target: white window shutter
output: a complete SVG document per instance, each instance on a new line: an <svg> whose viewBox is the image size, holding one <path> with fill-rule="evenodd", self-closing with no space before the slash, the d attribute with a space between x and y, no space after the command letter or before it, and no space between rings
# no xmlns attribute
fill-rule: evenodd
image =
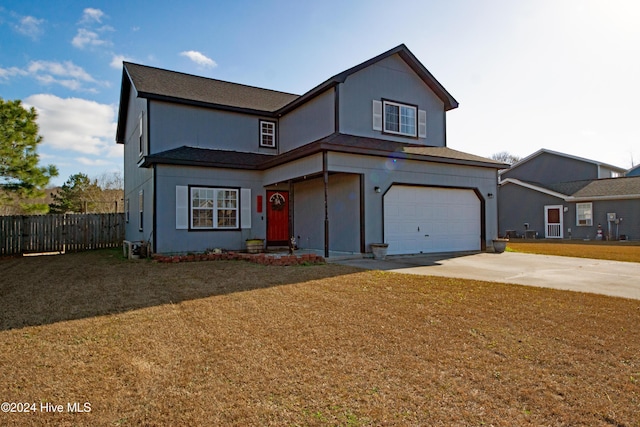
<svg viewBox="0 0 640 427"><path fill-rule="evenodd" d="M252 211L251 206L251 189L242 188L240 196L240 208L241 228L246 229L251 228L251 215Z"/></svg>
<svg viewBox="0 0 640 427"><path fill-rule="evenodd" d="M189 207L188 188L187 186L176 186L176 229L188 229L188 216L189 218L188 211Z"/></svg>
<svg viewBox="0 0 640 427"><path fill-rule="evenodd" d="M373 130L381 131L382 129L383 122L382 121L382 102L377 100L373 100Z"/></svg>
<svg viewBox="0 0 640 427"><path fill-rule="evenodd" d="M418 113L418 137L421 138L426 138L427 134L427 118L426 111L424 110L419 110Z"/></svg>

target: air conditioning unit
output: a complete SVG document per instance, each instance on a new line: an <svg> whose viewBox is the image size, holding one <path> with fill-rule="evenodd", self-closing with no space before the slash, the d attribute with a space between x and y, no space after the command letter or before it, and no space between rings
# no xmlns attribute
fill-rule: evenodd
<svg viewBox="0 0 640 427"><path fill-rule="evenodd" d="M613 222L616 221L617 217L616 213L607 213L607 217L609 222Z"/></svg>

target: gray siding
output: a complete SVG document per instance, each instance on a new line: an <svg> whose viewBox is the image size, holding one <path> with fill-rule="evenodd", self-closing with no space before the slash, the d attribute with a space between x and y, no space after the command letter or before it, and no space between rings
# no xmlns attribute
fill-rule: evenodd
<svg viewBox="0 0 640 427"><path fill-rule="evenodd" d="M329 170L333 172L361 173L365 174L364 185L365 245L383 242L382 195L393 184L410 184L477 189L485 200L486 223L485 221L487 247L491 245L491 239L498 236L497 219L497 186L496 171L492 169L472 166L452 165L405 160L392 161L383 157L363 156L339 153L329 153ZM375 187L381 187L381 194L374 191ZM488 197L489 193L494 194L493 198Z"/></svg>
<svg viewBox="0 0 640 427"><path fill-rule="evenodd" d="M360 175L344 174L331 174L329 178L328 205L329 233L329 246L331 251L360 253L360 197ZM324 186L322 178L318 178L296 183L294 187L294 233L299 247L322 250L324 246Z"/></svg>
<svg viewBox="0 0 640 427"><path fill-rule="evenodd" d="M266 154L276 154L276 150L272 148L260 148L259 143L259 123L260 119L277 121L269 118L185 105L156 101L150 101L150 114L152 125L150 131L152 141L151 154L186 146L245 152L254 152Z"/></svg>
<svg viewBox="0 0 640 427"><path fill-rule="evenodd" d="M595 239L597 232L597 225L601 224L605 236L610 231L613 239L623 234L629 239L634 240L640 240L640 199L632 199L630 200L619 200L597 201L592 201L593 215L593 226L577 226L576 209L576 203L569 203L565 205L569 207L568 218L572 228L572 233L571 237L575 239ZM617 227L615 223L611 223L611 229L609 229L607 213L616 213L617 218L624 218Z"/></svg>
<svg viewBox="0 0 640 427"><path fill-rule="evenodd" d="M518 166L508 170L502 174L502 178L513 178L525 181L535 182L543 184L550 184L581 180L598 179L598 165L575 159L555 155L551 153L541 153L541 154Z"/></svg>
<svg viewBox="0 0 640 427"><path fill-rule="evenodd" d="M129 214L129 220L125 225L125 239L132 241L150 240L152 228L153 214L152 194L153 190L153 169L138 168L137 163L140 158L140 115L143 119L143 144L146 148L148 141L147 125L148 121L146 100L137 98L137 93L132 89L128 107L127 126L125 132L124 155L124 199L128 200ZM139 193L142 189L144 195L143 199L144 203L143 211L144 215L143 222L143 230L139 231Z"/></svg>
<svg viewBox="0 0 640 427"><path fill-rule="evenodd" d="M335 118L334 89L330 88L322 94L291 112L280 118L280 152L286 152L329 135L335 131Z"/></svg>
<svg viewBox="0 0 640 427"><path fill-rule="evenodd" d="M398 55L393 55L348 77L344 83L340 85L340 103L339 114L340 132L354 135L391 140L402 142L423 144L431 146L446 146L445 115L444 104ZM372 101L383 99L415 105L427 112L427 138L417 139L385 134L380 131L374 131L372 127Z"/></svg>
<svg viewBox="0 0 640 427"><path fill-rule="evenodd" d="M500 235L502 236L506 234L507 230L514 230L520 235L524 234L525 230L524 223L529 223L529 229L537 232L539 238L545 238L545 216L544 205L562 205L567 206L563 199L554 197L546 194L517 185L508 183L500 186L498 195L499 209L499 215L498 220ZM571 214L568 212L564 214L563 220L565 237L567 234L567 227L571 227L575 220L575 212L574 215L574 221L571 221Z"/></svg>
<svg viewBox="0 0 640 427"><path fill-rule="evenodd" d="M245 240L249 238L266 238L266 214L257 212L256 205L256 196L264 193L259 172L195 167L180 167L168 165L158 165L156 179L158 191L157 196L157 225L158 229L156 247L157 253L174 253L201 252L211 248L219 248L233 250L240 250L245 248ZM176 229L176 186L190 186L205 186L243 188L251 188L251 202L252 228L248 229L224 231L213 230L195 231Z"/></svg>

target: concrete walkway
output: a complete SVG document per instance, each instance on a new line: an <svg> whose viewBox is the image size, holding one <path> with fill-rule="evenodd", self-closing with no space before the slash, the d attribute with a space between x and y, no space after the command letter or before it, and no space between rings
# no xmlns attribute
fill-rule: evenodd
<svg viewBox="0 0 640 427"><path fill-rule="evenodd" d="M431 255L399 256L392 256L383 261L366 258L332 261L327 261L368 269L375 269L410 274L439 276L499 282L593 293L636 299L640 299L640 263L636 263L554 256L506 252L501 254L489 253Z"/></svg>

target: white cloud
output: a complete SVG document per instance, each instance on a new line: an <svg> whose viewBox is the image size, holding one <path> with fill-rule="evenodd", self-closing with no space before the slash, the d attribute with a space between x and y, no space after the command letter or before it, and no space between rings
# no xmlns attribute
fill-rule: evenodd
<svg viewBox="0 0 640 427"><path fill-rule="evenodd" d="M20 21L19 25L15 25L15 29L20 33L29 37L35 40L43 33L41 26L45 21L44 19L38 19L32 16L24 16Z"/></svg>
<svg viewBox="0 0 640 427"><path fill-rule="evenodd" d="M115 158L122 155L122 146L115 149L116 113L116 107L112 105L101 104L94 101L77 98L62 98L49 94L37 94L24 99L24 105L35 107L38 113L38 122L40 133L43 137L43 146L55 150L70 151L84 154L88 156L99 156L100 159Z"/></svg>
<svg viewBox="0 0 640 427"><path fill-rule="evenodd" d="M30 62L25 70L13 71L13 74L30 75L36 79L41 83L46 85L57 84L67 88L71 90L78 91L96 92L95 88L87 88L86 84L95 84L108 85L103 82L98 82L88 73L81 67L76 65L70 61L59 62L38 60ZM8 76L13 75L9 71ZM3 72L0 72L1 77Z"/></svg>
<svg viewBox="0 0 640 427"><path fill-rule="evenodd" d="M214 68L218 65L214 60L197 51L184 51L179 54L188 58L200 66L207 68Z"/></svg>
<svg viewBox="0 0 640 427"><path fill-rule="evenodd" d="M18 75L25 75L28 73L27 72L16 67L11 67L7 69L1 68L0 69L0 79L8 80L11 77Z"/></svg>
<svg viewBox="0 0 640 427"><path fill-rule="evenodd" d="M91 166L102 166L113 165L113 162L102 159L90 159L86 157L79 157L75 158L75 160L80 163L84 165Z"/></svg>
<svg viewBox="0 0 640 427"><path fill-rule="evenodd" d="M111 43L101 39L99 35L95 32L83 28L79 28L76 36L72 40L72 45L77 48L82 49L86 48L87 46L92 47L108 45Z"/></svg>
<svg viewBox="0 0 640 427"><path fill-rule="evenodd" d="M90 8L84 8L83 15L80 22L83 23L90 23L94 22L101 23L102 19L105 15L100 9Z"/></svg>
<svg viewBox="0 0 640 427"><path fill-rule="evenodd" d="M111 67L117 69L121 69L123 65L123 61L127 61L128 62L132 60L132 59L124 55L114 55L110 64Z"/></svg>

